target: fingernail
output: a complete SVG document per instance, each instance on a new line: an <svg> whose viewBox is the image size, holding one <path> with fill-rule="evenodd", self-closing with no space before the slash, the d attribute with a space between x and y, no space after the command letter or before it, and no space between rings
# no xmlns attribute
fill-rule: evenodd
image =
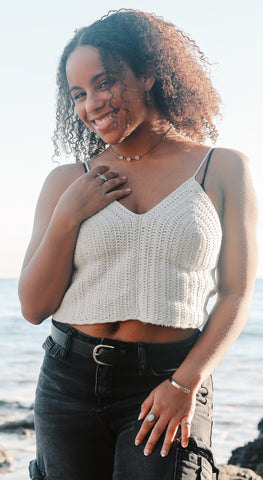
<svg viewBox="0 0 263 480"><path fill-rule="evenodd" d="M166 450L162 450L161 452L161 456L164 457L167 455L167 451Z"/></svg>
<svg viewBox="0 0 263 480"><path fill-rule="evenodd" d="M129 192L131 191L131 188L127 188L126 191Z"/></svg>
<svg viewBox="0 0 263 480"><path fill-rule="evenodd" d="M185 442L182 442L182 447L185 447L183 448L187 447L187 442L183 441Z"/></svg>
<svg viewBox="0 0 263 480"><path fill-rule="evenodd" d="M137 446L141 443L140 442L137 438L135 441L135 445Z"/></svg>
<svg viewBox="0 0 263 480"><path fill-rule="evenodd" d="M144 451L144 455L147 456L150 454L150 450L149 449L145 449Z"/></svg>
<svg viewBox="0 0 263 480"><path fill-rule="evenodd" d="M124 180L127 180L127 177L125 176L120 177Z"/></svg>
<svg viewBox="0 0 263 480"><path fill-rule="evenodd" d="M141 420L142 417L142 413L140 413L138 417L138 420Z"/></svg>

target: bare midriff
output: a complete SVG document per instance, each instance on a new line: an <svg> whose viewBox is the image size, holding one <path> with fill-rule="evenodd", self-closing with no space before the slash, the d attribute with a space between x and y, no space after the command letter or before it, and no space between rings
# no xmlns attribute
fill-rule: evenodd
<svg viewBox="0 0 263 480"><path fill-rule="evenodd" d="M77 325L78 324L72 324L71 326L85 334L96 337L117 339L122 341L159 343L179 341L189 338L193 335L196 329L189 328L185 329L179 328L167 327L150 324L146 324L137 320L125 320L127 321L122 321L110 323Z"/></svg>

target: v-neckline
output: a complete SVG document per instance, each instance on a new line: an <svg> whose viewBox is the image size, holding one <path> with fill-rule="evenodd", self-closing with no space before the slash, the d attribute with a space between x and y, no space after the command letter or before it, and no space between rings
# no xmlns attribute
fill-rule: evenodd
<svg viewBox="0 0 263 480"><path fill-rule="evenodd" d="M146 216L152 212L164 203L173 195L176 193L189 182L192 181L200 188L201 193L203 193L208 202L214 211L221 227L221 220L217 211L213 203L210 198L200 184L196 179L194 175L185 181L177 187L175 189L162 199L156 204L148 210L146 212L139 214L131 210L123 205L118 199L111 203L119 206L125 211L132 216L137 217L142 217L142 218Z"/></svg>

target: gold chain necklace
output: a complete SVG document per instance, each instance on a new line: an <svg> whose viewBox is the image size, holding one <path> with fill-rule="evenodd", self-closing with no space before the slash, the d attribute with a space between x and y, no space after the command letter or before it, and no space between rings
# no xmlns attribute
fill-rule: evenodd
<svg viewBox="0 0 263 480"><path fill-rule="evenodd" d="M117 156L118 156L119 159L129 161L127 162L134 160L139 160L146 155L156 148L161 142L171 129L172 127L170 126L168 130L161 136L157 143L156 143L148 150L144 153L140 155L136 155L133 157L129 157L131 156L126 157L122 155L120 155L115 151L111 145L110 146L111 151Z"/></svg>

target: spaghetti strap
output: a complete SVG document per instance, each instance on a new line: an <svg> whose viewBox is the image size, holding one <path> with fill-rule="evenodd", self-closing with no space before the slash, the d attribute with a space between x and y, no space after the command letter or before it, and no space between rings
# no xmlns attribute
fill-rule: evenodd
<svg viewBox="0 0 263 480"><path fill-rule="evenodd" d="M208 152L208 156L206 165L202 181L200 184L204 191L205 191L204 184L205 180L208 167L210 161L214 148L213 148Z"/></svg>
<svg viewBox="0 0 263 480"><path fill-rule="evenodd" d="M90 167L88 159L86 162L86 160L82 162L83 164L84 169L85 173L88 173L90 171Z"/></svg>
<svg viewBox="0 0 263 480"><path fill-rule="evenodd" d="M195 172L193 176L195 178L199 171L200 170L207 159L208 159L209 162L209 160L214 149L215 148L211 148L207 153L201 162L199 166Z"/></svg>

